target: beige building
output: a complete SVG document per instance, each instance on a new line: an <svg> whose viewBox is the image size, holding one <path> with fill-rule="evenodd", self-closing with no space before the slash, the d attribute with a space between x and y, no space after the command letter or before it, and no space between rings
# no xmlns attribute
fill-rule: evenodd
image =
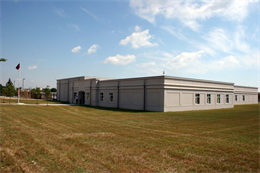
<svg viewBox="0 0 260 173"><path fill-rule="evenodd" d="M141 110L165 112L172 111L200 110L209 109L231 108L238 104L258 104L258 88L254 87L237 86L233 83L196 79L167 76L158 76L134 78L118 79L113 79L83 76L79 77L62 79L57 80L57 99L61 101L68 101L74 104L82 104L96 106Z"/></svg>

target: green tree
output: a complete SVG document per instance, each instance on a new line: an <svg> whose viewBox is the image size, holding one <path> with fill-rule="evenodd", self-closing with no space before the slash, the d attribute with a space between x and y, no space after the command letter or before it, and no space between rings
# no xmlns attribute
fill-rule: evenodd
<svg viewBox="0 0 260 173"><path fill-rule="evenodd" d="M36 87L37 88L32 89L33 95L34 93L36 100L37 98L37 105L38 103L38 99L39 99L41 95L40 92L41 92L40 88Z"/></svg>
<svg viewBox="0 0 260 173"><path fill-rule="evenodd" d="M8 60L4 58L0 58L1 66L1 82L2 84L2 62L6 62ZM1 95L3 91L0 91L0 95ZM0 85L3 86L1 84Z"/></svg>
<svg viewBox="0 0 260 173"><path fill-rule="evenodd" d="M9 84L13 84L10 78L9 79L6 84L6 85Z"/></svg>
<svg viewBox="0 0 260 173"><path fill-rule="evenodd" d="M3 87L1 83L0 86L0 96L2 96L2 89L4 86Z"/></svg>
<svg viewBox="0 0 260 173"><path fill-rule="evenodd" d="M47 102L47 107L48 105L48 100L50 99L51 93L51 89L48 88L51 86L47 85L47 87L43 89L44 93L45 99Z"/></svg>
<svg viewBox="0 0 260 173"><path fill-rule="evenodd" d="M7 96L6 95L7 90L5 86L2 86L2 90L1 88L2 94L3 96ZM3 97L3 103L5 103L4 98L6 97Z"/></svg>
<svg viewBox="0 0 260 173"><path fill-rule="evenodd" d="M4 90L5 95L9 97L10 97L9 99L9 103L10 105L11 96L12 98L15 94L15 89L13 84L10 78L9 79L9 80L6 84L6 86Z"/></svg>
<svg viewBox="0 0 260 173"><path fill-rule="evenodd" d="M57 92L57 89L55 88L51 88L51 92Z"/></svg>
<svg viewBox="0 0 260 173"><path fill-rule="evenodd" d="M8 60L4 58L0 58L0 62L3 61L1 62L6 62Z"/></svg>

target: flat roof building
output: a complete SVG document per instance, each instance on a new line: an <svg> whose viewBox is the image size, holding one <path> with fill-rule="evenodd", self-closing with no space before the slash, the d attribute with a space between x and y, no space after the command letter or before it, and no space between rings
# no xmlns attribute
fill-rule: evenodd
<svg viewBox="0 0 260 173"><path fill-rule="evenodd" d="M141 77L135 78L130 78L116 79L93 77L85 76L61 79L57 79L57 99L61 101L68 101L74 104L81 104L95 106L109 107L131 109L138 110L157 111L161 112L176 111L197 110L210 109L231 108L238 104L258 104L258 88L256 87L237 86L233 83L187 78L168 76L162 76Z"/></svg>

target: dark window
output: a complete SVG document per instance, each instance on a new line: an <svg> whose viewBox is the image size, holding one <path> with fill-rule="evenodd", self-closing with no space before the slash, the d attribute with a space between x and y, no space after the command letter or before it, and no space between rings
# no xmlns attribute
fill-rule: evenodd
<svg viewBox="0 0 260 173"><path fill-rule="evenodd" d="M103 101L103 93L100 93L100 101Z"/></svg>
<svg viewBox="0 0 260 173"><path fill-rule="evenodd" d="M207 104L211 104L211 94L207 94Z"/></svg>
<svg viewBox="0 0 260 173"><path fill-rule="evenodd" d="M113 93L109 93L109 101L112 102L113 102Z"/></svg>
<svg viewBox="0 0 260 173"><path fill-rule="evenodd" d="M217 94L217 103L220 103L221 99L220 101L220 94Z"/></svg>
<svg viewBox="0 0 260 173"><path fill-rule="evenodd" d="M90 93L86 93L87 100L90 100Z"/></svg>
<svg viewBox="0 0 260 173"><path fill-rule="evenodd" d="M200 94L196 94L195 97L195 104L200 104Z"/></svg>
<svg viewBox="0 0 260 173"><path fill-rule="evenodd" d="M229 103L229 95L226 95L226 103Z"/></svg>

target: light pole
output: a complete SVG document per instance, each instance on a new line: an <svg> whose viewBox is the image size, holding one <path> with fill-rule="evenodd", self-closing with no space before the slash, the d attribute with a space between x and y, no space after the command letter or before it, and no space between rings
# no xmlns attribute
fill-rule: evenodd
<svg viewBox="0 0 260 173"><path fill-rule="evenodd" d="M24 79L23 77L23 99L25 97L24 84L25 77Z"/></svg>
<svg viewBox="0 0 260 173"><path fill-rule="evenodd" d="M25 78L23 78L23 91L24 89L24 82Z"/></svg>
<svg viewBox="0 0 260 173"><path fill-rule="evenodd" d="M14 89L15 87L15 79L14 81Z"/></svg>

